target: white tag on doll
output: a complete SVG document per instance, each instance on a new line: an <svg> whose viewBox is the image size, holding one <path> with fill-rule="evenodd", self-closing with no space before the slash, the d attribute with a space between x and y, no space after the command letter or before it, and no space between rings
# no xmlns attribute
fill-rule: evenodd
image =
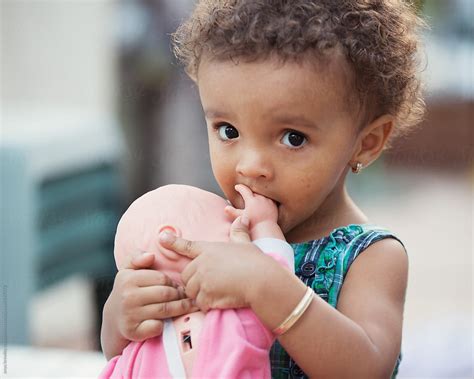
<svg viewBox="0 0 474 379"><path fill-rule="evenodd" d="M171 319L164 319L164 326L162 335L162 339L166 357L169 371L172 378L186 378L185 368L182 361L179 347L178 342L178 337L175 330L173 323Z"/></svg>

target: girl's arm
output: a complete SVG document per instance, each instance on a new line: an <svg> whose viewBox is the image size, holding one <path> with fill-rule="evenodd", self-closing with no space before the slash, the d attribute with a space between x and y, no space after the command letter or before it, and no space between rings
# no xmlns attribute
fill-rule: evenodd
<svg viewBox="0 0 474 379"><path fill-rule="evenodd" d="M295 325L279 338L280 343L306 374L311 377L344 378L389 378L393 370L398 355L400 351L403 309L407 279L408 263L406 254L402 246L391 238L375 243L365 250L353 263L347 275L339 298L337 311L318 296L314 296L312 303ZM299 279L276 264L270 266L269 260L265 277L271 277L272 285L268 285L268 280L255 277L255 285L249 299L252 308L265 325L274 330L291 312L303 297L306 287Z"/></svg>
<svg viewBox="0 0 474 379"><path fill-rule="evenodd" d="M108 299L103 309L101 333L101 347L107 361L116 356L121 354L130 341L124 338L120 332L118 328L118 324L116 321L116 313L112 310L114 309L110 304L111 298L113 298L112 294Z"/></svg>

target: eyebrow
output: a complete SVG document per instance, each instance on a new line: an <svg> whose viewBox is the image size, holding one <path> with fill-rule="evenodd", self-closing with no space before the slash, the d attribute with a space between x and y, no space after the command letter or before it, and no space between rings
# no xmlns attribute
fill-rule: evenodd
<svg viewBox="0 0 474 379"><path fill-rule="evenodd" d="M223 112L218 111L211 109L207 109L209 110L204 110L205 117L208 118L229 118L229 115Z"/></svg>
<svg viewBox="0 0 474 379"><path fill-rule="evenodd" d="M283 114L279 115L274 115L271 117L273 122L280 124L304 126L315 129L320 129L318 125L309 119L301 115L288 115ZM227 113L211 109L204 110L205 118L228 118L232 116Z"/></svg>
<svg viewBox="0 0 474 379"><path fill-rule="evenodd" d="M272 117L273 121L280 124L284 124L297 125L304 126L316 129L319 129L319 126L315 123L307 118L301 115L277 115Z"/></svg>

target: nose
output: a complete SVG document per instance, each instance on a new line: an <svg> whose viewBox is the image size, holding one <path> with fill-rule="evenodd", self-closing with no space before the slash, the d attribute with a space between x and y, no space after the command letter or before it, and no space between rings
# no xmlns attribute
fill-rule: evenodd
<svg viewBox="0 0 474 379"><path fill-rule="evenodd" d="M273 171L269 157L265 153L264 151L257 149L245 149L242 153L237 164L236 169L238 174L244 177L255 179L271 179L273 176Z"/></svg>

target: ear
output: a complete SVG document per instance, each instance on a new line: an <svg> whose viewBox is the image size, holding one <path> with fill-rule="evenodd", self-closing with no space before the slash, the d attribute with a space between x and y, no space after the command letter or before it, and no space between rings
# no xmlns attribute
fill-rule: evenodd
<svg viewBox="0 0 474 379"><path fill-rule="evenodd" d="M161 232L168 231L174 234L179 237L183 237L182 236L181 230L177 227L172 225L166 224L160 226L157 231L156 238L156 242L158 245L159 250L163 256L164 256L170 260L175 261L176 261L182 258L180 255L173 251L166 249L159 244L158 240L158 236Z"/></svg>
<svg viewBox="0 0 474 379"><path fill-rule="evenodd" d="M165 225L161 225L158 229L158 234L159 234L164 231L168 231L174 234L179 237L183 237L182 236L181 230L177 227L172 225L166 224Z"/></svg>
<svg viewBox="0 0 474 379"><path fill-rule="evenodd" d="M355 152L352 157L349 163L351 167L356 168L357 163L361 163L362 167L366 167L376 160L380 156L389 137L393 129L394 117L388 114L379 117L369 124L360 132Z"/></svg>

